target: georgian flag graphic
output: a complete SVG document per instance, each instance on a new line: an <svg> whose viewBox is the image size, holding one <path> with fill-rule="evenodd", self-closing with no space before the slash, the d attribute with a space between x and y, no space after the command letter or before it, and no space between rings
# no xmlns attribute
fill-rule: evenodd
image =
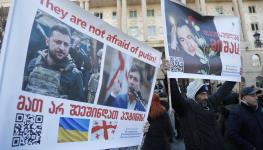
<svg viewBox="0 0 263 150"><path fill-rule="evenodd" d="M114 137L117 127L117 121L113 121L99 120L94 120L92 125L91 134L91 139L92 141L97 140L109 140L114 139Z"/></svg>

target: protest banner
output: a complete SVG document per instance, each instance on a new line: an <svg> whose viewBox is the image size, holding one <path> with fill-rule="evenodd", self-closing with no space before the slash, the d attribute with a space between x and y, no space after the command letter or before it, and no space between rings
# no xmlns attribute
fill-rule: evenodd
<svg viewBox="0 0 263 150"><path fill-rule="evenodd" d="M240 69L241 65L240 50L240 23L238 17L232 16L204 16L172 0L164 0L162 3L162 10L164 22L165 48L165 54L167 59L170 60L171 68L168 74L168 78L196 78L222 80L240 81Z"/></svg>
<svg viewBox="0 0 263 150"><path fill-rule="evenodd" d="M158 69L161 62L161 53L154 49L123 33L69 1L47 0L12 0L1 56L0 77L0 139L1 149L25 149L29 150L46 149L56 150L61 149L102 149L140 145L143 135L143 127L148 115Z"/></svg>

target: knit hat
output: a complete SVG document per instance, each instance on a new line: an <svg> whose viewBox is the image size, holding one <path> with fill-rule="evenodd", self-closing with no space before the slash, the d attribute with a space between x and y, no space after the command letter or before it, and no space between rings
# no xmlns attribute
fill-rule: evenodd
<svg viewBox="0 0 263 150"><path fill-rule="evenodd" d="M195 95L197 95L201 93L206 92L207 93L208 92L208 88L207 85L204 84L196 93Z"/></svg>
<svg viewBox="0 0 263 150"><path fill-rule="evenodd" d="M204 84L200 81L199 80L195 80L191 82L190 82L187 88L187 91L186 96L191 99L194 99L195 101L195 96L197 93L202 87L202 86L206 85Z"/></svg>

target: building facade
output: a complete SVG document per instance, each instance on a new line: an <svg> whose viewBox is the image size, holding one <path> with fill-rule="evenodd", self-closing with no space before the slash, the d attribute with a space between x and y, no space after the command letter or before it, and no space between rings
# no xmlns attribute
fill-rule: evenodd
<svg viewBox="0 0 263 150"><path fill-rule="evenodd" d="M262 67L263 49L263 45L260 40L263 33L263 0L180 0L187 6L205 15L234 15L239 17L241 22L241 43L240 50L241 48L242 71L242 80L244 85L254 85L263 89L263 71ZM164 53L163 30L162 16L161 9L160 0L71 0L82 8L92 13L106 22L139 40L159 50ZM0 5L1 9L10 7L9 0L1 0ZM259 38L255 44L255 36ZM6 15L3 12L2 15Z"/></svg>

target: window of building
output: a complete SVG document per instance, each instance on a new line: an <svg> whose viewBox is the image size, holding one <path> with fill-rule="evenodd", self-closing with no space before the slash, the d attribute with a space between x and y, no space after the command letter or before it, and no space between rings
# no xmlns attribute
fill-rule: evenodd
<svg viewBox="0 0 263 150"><path fill-rule="evenodd" d="M254 54L252 57L252 65L255 66L261 66L261 62L260 57L258 54Z"/></svg>
<svg viewBox="0 0 263 150"><path fill-rule="evenodd" d="M249 6L248 9L249 9L249 13L256 13L255 8L255 6Z"/></svg>
<svg viewBox="0 0 263 150"><path fill-rule="evenodd" d="M154 9L149 9L151 10L147 10L147 16L150 17L154 17Z"/></svg>
<svg viewBox="0 0 263 150"><path fill-rule="evenodd" d="M117 13L118 12L114 11L112 13L112 19L116 19L117 17Z"/></svg>
<svg viewBox="0 0 263 150"><path fill-rule="evenodd" d="M128 33L128 34L134 37L138 37L139 33L139 29L138 26L131 26L130 28L129 26Z"/></svg>
<svg viewBox="0 0 263 150"><path fill-rule="evenodd" d="M76 5L80 6L80 2L78 1L74 1L72 2L76 4Z"/></svg>
<svg viewBox="0 0 263 150"><path fill-rule="evenodd" d="M260 28L258 28L258 23L251 23L251 29L252 31L256 31Z"/></svg>
<svg viewBox="0 0 263 150"><path fill-rule="evenodd" d="M256 87L261 88L263 88L263 77L262 76L258 76L257 78L256 76Z"/></svg>
<svg viewBox="0 0 263 150"><path fill-rule="evenodd" d="M216 12L219 14L223 14L223 7L221 6L217 7L216 8Z"/></svg>
<svg viewBox="0 0 263 150"><path fill-rule="evenodd" d="M103 13L99 12L94 12L94 15L99 18L102 19L103 19Z"/></svg>
<svg viewBox="0 0 263 150"><path fill-rule="evenodd" d="M148 36L156 36L156 26L152 25L147 27L147 32Z"/></svg>
<svg viewBox="0 0 263 150"><path fill-rule="evenodd" d="M9 9L9 7L1 7L1 3L0 6L0 25L2 20L2 24L4 21L5 23L8 15Z"/></svg>
<svg viewBox="0 0 263 150"><path fill-rule="evenodd" d="M129 14L130 18L136 18L137 16L137 11L135 10L131 10L133 11L129 11Z"/></svg>

